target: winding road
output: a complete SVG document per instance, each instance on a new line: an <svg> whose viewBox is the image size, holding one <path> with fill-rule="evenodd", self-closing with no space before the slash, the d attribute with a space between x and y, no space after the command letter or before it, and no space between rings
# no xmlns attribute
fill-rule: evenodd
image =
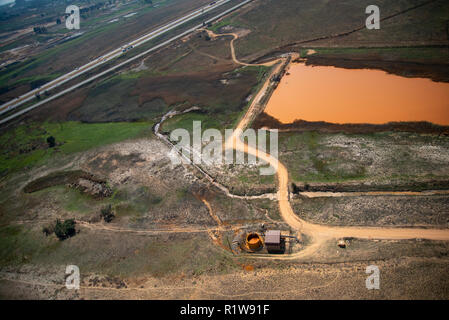
<svg viewBox="0 0 449 320"><path fill-rule="evenodd" d="M392 239L396 240L405 239L410 239L449 240L449 229L440 229L376 227L345 227L329 226L310 223L298 217L293 210L289 200L289 191L288 187L289 179L288 169L276 158L265 152L252 147L244 143L240 138L241 132L247 128L257 108L258 103L265 93L270 81L271 76L279 72L280 64L272 70L270 75L263 86L238 124L233 136L226 142L226 148L233 148L237 150L251 154L269 163L276 171L278 183L278 190L277 197L281 218L294 230L311 238L311 243L302 251L290 255L282 256L286 259L298 258L312 254L325 242L330 239L350 237L365 239ZM220 36L233 35L234 38L231 42L231 53L234 62L248 67L250 64L240 62L235 56L234 42L238 37L236 33L228 34L216 34L209 31L208 34L215 37ZM281 58L273 61L270 65L272 65L285 58ZM258 258L264 255L257 255ZM281 256L276 256L277 260ZM274 258L269 255L268 258Z"/></svg>

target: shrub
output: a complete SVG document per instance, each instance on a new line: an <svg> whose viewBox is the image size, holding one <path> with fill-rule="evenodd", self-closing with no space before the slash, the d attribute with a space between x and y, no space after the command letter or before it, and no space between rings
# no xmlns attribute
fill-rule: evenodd
<svg viewBox="0 0 449 320"><path fill-rule="evenodd" d="M47 138L47 142L49 147L51 148L55 146L56 145L56 141L54 137L52 136L51 136Z"/></svg>
<svg viewBox="0 0 449 320"><path fill-rule="evenodd" d="M101 209L101 216L104 220L104 221L109 223L110 222L114 219L115 215L114 214L112 211L112 207L109 203L109 205Z"/></svg>
<svg viewBox="0 0 449 320"><path fill-rule="evenodd" d="M56 222L55 226L54 231L56 235L60 240L64 240L75 235L76 233L75 226L76 222L72 219L64 220L66 221L62 222L58 219Z"/></svg>

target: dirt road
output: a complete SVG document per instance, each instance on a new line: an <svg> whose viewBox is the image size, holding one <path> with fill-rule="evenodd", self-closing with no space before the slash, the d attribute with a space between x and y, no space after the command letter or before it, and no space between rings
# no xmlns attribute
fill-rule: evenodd
<svg viewBox="0 0 449 320"><path fill-rule="evenodd" d="M234 139L234 144L236 149L254 155L267 162L276 169L278 180L278 202L281 215L285 222L289 224L293 229L312 237L312 239L323 238L327 239L331 238L352 237L374 239L407 239L420 238L434 240L449 240L449 229L433 229L411 228L355 227L332 227L309 223L299 218L294 212L289 202L288 177L288 172L285 166L275 158L268 154L245 144L235 134ZM245 115L237 127L241 129L245 128L247 116ZM246 114L252 113L253 103Z"/></svg>
<svg viewBox="0 0 449 320"><path fill-rule="evenodd" d="M207 32L209 36L213 39L220 36L234 36L230 43L232 59L235 63L244 66L273 66L278 63L280 64L273 68L269 76L265 82L262 87L254 98L250 106L245 114L238 124L234 131L243 130L248 126L255 115L258 111L257 107L264 96L270 84L270 80L272 76L278 73L283 67L283 63L288 62L286 57L276 59L272 61L266 63L258 64L250 64L239 61L236 56L235 53L234 41L239 38L237 33L216 34L212 31L207 29L200 29ZM228 143L232 143L232 139L229 139L226 143L226 148L228 147ZM296 54L292 54L294 59L300 56Z"/></svg>
<svg viewBox="0 0 449 320"><path fill-rule="evenodd" d="M326 241L333 238L338 238L351 237L367 239L413 239L417 238L421 239L438 240L449 240L449 229L398 228L370 227L339 227L320 225L307 222L299 218L294 212L289 202L288 177L288 172L285 166L275 158L268 154L245 144L235 134L234 139L234 149L254 155L267 162L276 169L278 181L278 203L281 216L286 223L293 229L311 238L311 244L303 250L290 256L286 256L285 259L304 257L313 253ZM246 115L238 126L240 129L246 118ZM269 258L279 259L279 256ZM248 112L251 113L251 105Z"/></svg>
<svg viewBox="0 0 449 320"><path fill-rule="evenodd" d="M232 60L237 64L245 66L271 66L278 62L281 59L278 59L264 63L260 64L250 64L239 61L236 56L235 52L234 41L240 37L237 33L231 33L217 34L210 30L206 29L199 29L205 31L208 33L209 37L213 39L220 36L233 36L233 38L230 43Z"/></svg>
<svg viewBox="0 0 449 320"><path fill-rule="evenodd" d="M277 63L280 63L272 69L270 75L265 82L251 103L246 113L240 120L234 131L234 133L225 144L225 148L232 148L255 156L269 163L276 171L278 182L278 190L276 198L278 202L281 218L293 229L300 233L307 235L311 240L310 244L299 252L293 254L281 256L277 255L263 255L253 254L249 257L272 259L295 259L308 256L314 253L323 244L330 239L350 237L366 239L392 239L396 240L405 239L449 240L449 229L400 228L382 227L349 227L329 226L310 223L299 218L294 212L289 201L289 191L288 187L289 179L288 171L285 166L274 157L267 153L247 145L239 138L241 132L249 126L251 121L258 112L260 107L260 101L265 94L270 84L271 76L277 74L284 64L288 62L286 57L279 58L267 63L261 64L248 64L239 61L235 55L234 41L239 37L236 33L220 34L216 34L209 30L206 30L211 38L232 35L231 46L232 59L237 64L247 66L262 65L269 66L273 66ZM299 54L290 54L291 60L299 58ZM203 201L208 208L209 212L213 211L208 203ZM321 194L317 194L311 193L307 196L324 196ZM155 133L159 136L158 129L158 125L155 129ZM341 196L339 193L326 196ZM379 192L371 192L374 195ZM163 123L163 118L159 124ZM225 193L230 196L229 192Z"/></svg>
<svg viewBox="0 0 449 320"><path fill-rule="evenodd" d="M311 244L301 251L289 258L295 258L309 255L316 251L324 242L330 239L335 238L353 237L367 239L410 239L449 240L449 229L398 228L370 227L339 227L320 225L307 222L299 218L294 212L289 201L289 188L288 190L289 176L286 167L275 158L269 154L247 145L239 138L240 132L246 129L257 110L257 106L260 100L264 95L270 82L271 75L266 81L261 89L253 100L245 115L241 119L237 126L233 136L227 141L225 147L234 149L251 154L267 162L276 170L278 182L278 202L281 216L286 223L293 229L311 238ZM235 38L231 42L231 52L233 61L238 64L248 66L252 64L242 63L236 58L235 53L234 42L238 37L236 33L222 34L218 35L208 30L209 37L213 37L231 35ZM263 65L273 65L284 58L280 58ZM272 75L279 71L281 63L272 71Z"/></svg>

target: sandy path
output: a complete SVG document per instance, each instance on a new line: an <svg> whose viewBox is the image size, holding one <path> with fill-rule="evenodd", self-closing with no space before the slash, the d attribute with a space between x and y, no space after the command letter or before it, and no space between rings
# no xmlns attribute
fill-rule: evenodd
<svg viewBox="0 0 449 320"><path fill-rule="evenodd" d="M245 144L240 139L240 134L249 124L255 112L257 112L257 106L260 100L264 95L271 79L269 77L261 89L253 100L245 115L242 118L234 131L234 135L227 141L225 147L234 149L254 155L267 162L276 169L278 181L278 202L281 216L286 223L293 229L311 237L312 242L308 247L301 251L290 256L290 258L296 258L309 255L316 251L325 241L334 238L351 237L369 239L414 239L416 238L434 240L449 240L449 229L398 228L376 227L338 227L315 224L307 222L299 218L294 212L289 201L289 189L288 191L289 176L286 167L275 158L268 154ZM231 41L231 52L233 61L238 64L248 66L254 65L241 62L236 58L235 54L234 41L238 38L238 34L232 33L222 34L218 35L209 30L206 30L211 38L230 35L234 37ZM258 65L271 66L283 59L281 58L268 63ZM280 70L281 63L272 72L273 75ZM279 259L279 256L273 257L268 257Z"/></svg>
<svg viewBox="0 0 449 320"><path fill-rule="evenodd" d="M221 36L233 36L233 38L230 43L232 60L237 64L245 66L271 66L278 62L281 59L277 59L266 63L258 64L250 64L239 61L236 57L234 43L235 40L239 38L239 34L233 33L215 34L213 31L206 29L200 29L198 30L203 30L207 32L210 38L214 39L215 38Z"/></svg>
<svg viewBox="0 0 449 320"><path fill-rule="evenodd" d="M349 237L368 239L416 239L443 240L449 240L449 229L400 228L382 227L349 227L329 226L310 223L299 218L294 212L289 201L289 191L288 187L289 179L288 171L284 165L275 158L266 152L260 151L242 142L239 137L241 132L247 128L257 112L260 101L265 94L270 82L271 76L278 73L283 63L279 63L273 70L253 100L247 111L238 124L229 140L225 142L225 148L233 148L240 151L254 155L270 164L276 171L278 182L278 187L277 198L281 217L293 230L311 237L311 243L301 251L288 255L264 255L252 254L247 256L256 258L289 260L309 256L316 252L325 242L331 239ZM230 35L234 37L231 41L231 52L233 61L237 64L247 66L256 66L261 65L272 66L279 62L287 62L287 57L279 58L267 63L261 64L249 64L241 62L236 58L235 53L234 42L238 37L237 33L216 34L209 30L203 29L208 33L211 38ZM305 196L345 196L345 193L320 194L310 193ZM384 192L389 194L414 195L421 195L424 193L402 192ZM214 219L218 222L213 215L213 211L210 205L207 201L203 201ZM211 233L211 231L218 231L221 227L219 222L219 227L201 231ZM367 192L371 195L379 195L384 194L383 192ZM290 54L292 60L299 58L299 54ZM427 191L433 194L440 194L438 191ZM155 132L158 136L158 128L155 128ZM444 190L441 194L447 194Z"/></svg>
<svg viewBox="0 0 449 320"><path fill-rule="evenodd" d="M97 223L90 223L85 221L79 220L75 220L77 226L81 226L87 229L94 230L102 230L111 232L126 233L142 234L147 235L154 235L170 233L205 233L221 231L226 230L233 230L248 226L244 224L234 225L225 225L220 222L217 227L191 227L183 225L175 226L170 226L170 228L161 229L143 230L128 228L117 226L113 226ZM52 223L55 221L51 219L45 219L40 221L30 220L22 220L14 221L15 224L21 224ZM206 205L213 219L217 222L218 216L217 218L216 214L214 218L212 209L209 204L203 201Z"/></svg>
<svg viewBox="0 0 449 320"><path fill-rule="evenodd" d="M237 125L236 130L244 130L249 124L254 117L255 113L258 111L256 107L264 96L270 84L270 77L278 73L282 67L282 63L280 63L272 70L270 75L254 98L251 104L246 113ZM234 33L216 34L212 31L207 29L199 29L206 31L211 38L215 38L221 36L234 36L230 43L232 59L235 63L244 66L272 66L279 62L286 62L287 58L279 58L269 62L260 64L250 64L239 61L236 56L235 53L234 41L239 38L238 34ZM228 146L228 142L232 143L231 139L226 142L226 149ZM300 56L295 54L294 58L298 58Z"/></svg>
<svg viewBox="0 0 449 320"><path fill-rule="evenodd" d="M289 224L294 229L313 237L327 238L344 237L352 237L374 239L405 239L422 238L434 240L449 240L449 229L433 229L411 228L394 228L372 227L333 227L309 223L299 218L294 212L289 201L288 178L288 172L285 166L275 158L268 154L245 144L237 137L237 131L235 131L234 137L234 143L237 150L246 152L256 156L267 162L277 170L278 182L278 201L281 215L285 222ZM239 123L238 128L243 128ZM241 122L245 121L246 115ZM247 112L250 112L252 105Z"/></svg>
<svg viewBox="0 0 449 320"><path fill-rule="evenodd" d="M125 228L120 227L110 226L99 224L93 224L82 221L76 221L77 224L89 229L96 230L102 230L116 232L127 233L144 234L148 235L155 234L153 235L168 233L197 233L217 231L222 230L222 227L197 228L190 227L184 226L176 227L172 227L169 229L142 230Z"/></svg>

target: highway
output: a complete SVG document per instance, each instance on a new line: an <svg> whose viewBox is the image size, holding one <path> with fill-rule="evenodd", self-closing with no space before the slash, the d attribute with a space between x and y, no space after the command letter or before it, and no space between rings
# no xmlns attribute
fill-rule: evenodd
<svg viewBox="0 0 449 320"><path fill-rule="evenodd" d="M129 50L123 50L127 48L133 49L161 35L205 14L206 13L219 7L231 1L232 0L219 0L214 3L204 6L182 17L163 26L119 47L72 71L18 97L0 106L0 115L9 111L13 110L27 102L36 99L36 94L40 94L58 87L93 69L126 53ZM64 90L54 94L28 107L0 120L0 124L5 123L33 109L59 97L81 86L94 80L150 53L202 27L203 23L198 25L183 32L131 58L95 75ZM230 8L205 21L206 24L215 20L240 7L252 1L253 0L245 0Z"/></svg>

